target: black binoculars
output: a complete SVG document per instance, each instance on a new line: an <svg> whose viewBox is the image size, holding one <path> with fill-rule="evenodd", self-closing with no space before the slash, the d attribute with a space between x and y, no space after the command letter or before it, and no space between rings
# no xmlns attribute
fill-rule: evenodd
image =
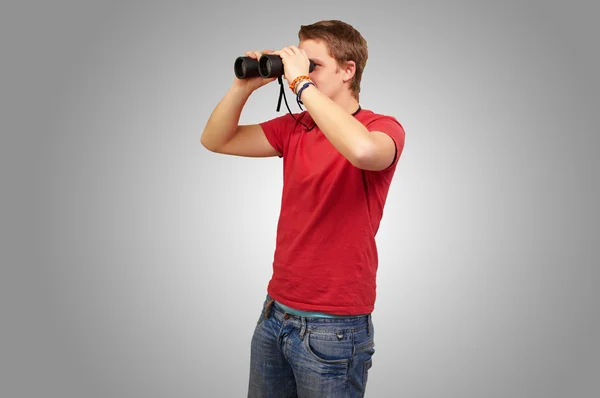
<svg viewBox="0 0 600 398"><path fill-rule="evenodd" d="M260 76L264 78L279 77L284 74L284 67L280 55L267 54L263 54L258 60L245 56L238 57L235 61L234 66L234 71L237 78L244 79ZM309 72L313 71L315 67L314 61L310 60Z"/></svg>

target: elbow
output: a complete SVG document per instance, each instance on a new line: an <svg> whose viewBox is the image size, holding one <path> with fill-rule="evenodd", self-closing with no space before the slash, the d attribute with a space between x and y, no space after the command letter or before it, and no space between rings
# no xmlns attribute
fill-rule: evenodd
<svg viewBox="0 0 600 398"><path fill-rule="evenodd" d="M373 156L373 151L371 146L368 142L359 147L355 152L353 157L353 161L351 162L354 166L359 168L363 168L365 164L368 164L370 160Z"/></svg>
<svg viewBox="0 0 600 398"><path fill-rule="evenodd" d="M214 150L207 141L204 132L203 132L200 138L200 142L203 147L212 152L214 152Z"/></svg>

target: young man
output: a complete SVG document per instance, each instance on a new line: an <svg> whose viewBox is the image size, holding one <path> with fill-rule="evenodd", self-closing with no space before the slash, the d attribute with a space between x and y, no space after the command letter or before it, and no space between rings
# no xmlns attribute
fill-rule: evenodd
<svg viewBox="0 0 600 398"><path fill-rule="evenodd" d="M364 394L374 351L374 332L371 314L375 304L378 257L375 239L389 188L404 145L405 132L397 119L361 108L359 103L360 81L368 58L367 43L360 33L347 23L333 20L300 27L298 46L289 46L277 51L249 52L245 55L257 59L265 52L280 56L284 67L284 77L299 101L307 109L300 113L283 115L255 125L238 125L242 109L252 92L277 78L235 79L231 88L212 113L202 134L201 143L211 151L224 154L253 157L277 156L283 158L284 180L272 275L259 319L252 338L248 397L360 397ZM316 67L309 73L311 60Z"/></svg>

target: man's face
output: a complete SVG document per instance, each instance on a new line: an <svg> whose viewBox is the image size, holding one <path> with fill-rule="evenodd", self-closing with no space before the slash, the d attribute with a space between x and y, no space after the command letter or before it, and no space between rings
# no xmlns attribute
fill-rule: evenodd
<svg viewBox="0 0 600 398"><path fill-rule="evenodd" d="M304 40L299 43L298 48L304 50L309 58L315 63L315 69L308 75L319 89L330 98L334 99L339 93L343 86L343 72L333 57L329 56L326 44L320 41L310 40Z"/></svg>

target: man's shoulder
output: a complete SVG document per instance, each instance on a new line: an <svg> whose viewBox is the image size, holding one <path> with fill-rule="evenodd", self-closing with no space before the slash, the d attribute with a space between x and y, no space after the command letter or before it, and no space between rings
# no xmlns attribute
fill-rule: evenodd
<svg viewBox="0 0 600 398"><path fill-rule="evenodd" d="M385 120L393 122L401 126L401 125L397 118L394 116L387 114L375 112L369 109L361 109L359 113L355 116L365 125L368 125L376 121L385 121Z"/></svg>

